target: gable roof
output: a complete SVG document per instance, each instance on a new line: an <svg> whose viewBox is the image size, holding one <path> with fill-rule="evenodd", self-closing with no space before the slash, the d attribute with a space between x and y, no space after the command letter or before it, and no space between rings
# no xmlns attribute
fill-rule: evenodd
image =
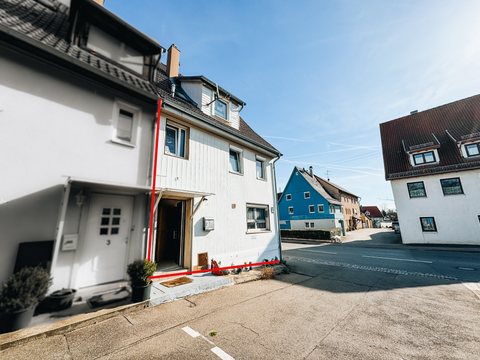
<svg viewBox="0 0 480 360"><path fill-rule="evenodd" d="M379 210L377 206L362 206L362 212L365 213L368 211L369 213L370 214L366 216L369 216L371 218L382 218L384 217L380 210Z"/></svg>
<svg viewBox="0 0 480 360"><path fill-rule="evenodd" d="M324 198L331 204L338 205L343 205L341 202L331 196L321 184L321 183L316 180L316 179L311 177L309 172L301 168L297 167L295 167L293 172L298 171L314 190Z"/></svg>
<svg viewBox="0 0 480 360"><path fill-rule="evenodd" d="M154 85L130 72L115 65L71 43L69 37L73 25L70 16L70 9L57 0L0 0L0 41L5 41L26 51L30 54L35 53L44 59L58 63L67 68L73 68L75 72L84 75L92 75L112 81L117 86L123 86L129 90L153 100L158 99ZM151 48L161 47L155 40L151 39ZM103 13L109 11L102 8ZM92 0L86 1L94 4Z"/></svg>
<svg viewBox="0 0 480 360"><path fill-rule="evenodd" d="M335 184L322 178L315 175L315 176L317 179L319 181L323 183L328 184L336 188L341 191L341 192L346 193L355 197L358 198L358 196Z"/></svg>
<svg viewBox="0 0 480 360"><path fill-rule="evenodd" d="M276 154L281 155L279 151L260 136L240 117L240 125L238 130L231 126L227 125L215 118L206 114L197 106L196 106L190 101L179 96L171 96L171 81L166 72L166 64L160 63L157 72L157 91L162 100L168 104L175 107L180 107L180 109L216 127L246 140L267 150ZM181 87L181 80L179 85L176 81L176 84ZM183 77L181 74L179 78Z"/></svg>
<svg viewBox="0 0 480 360"><path fill-rule="evenodd" d="M466 159L461 156L458 145L465 141L474 140L480 140L480 94L471 97L380 124L380 128L382 144L385 173L387 180L398 178L419 176L429 174L480 168L480 161L476 159ZM408 160L408 153L437 148L439 159L439 164L412 167Z"/></svg>

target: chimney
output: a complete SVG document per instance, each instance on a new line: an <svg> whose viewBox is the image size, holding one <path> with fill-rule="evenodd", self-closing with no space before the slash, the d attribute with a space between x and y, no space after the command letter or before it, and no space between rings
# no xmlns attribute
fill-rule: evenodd
<svg viewBox="0 0 480 360"><path fill-rule="evenodd" d="M172 44L168 50L167 63L166 71L169 78L178 77L180 64L179 59L180 50L177 48L175 44Z"/></svg>
<svg viewBox="0 0 480 360"><path fill-rule="evenodd" d="M313 169L313 168L311 165L309 168L310 175L313 179L314 178Z"/></svg>
<svg viewBox="0 0 480 360"><path fill-rule="evenodd" d="M102 6L104 5L104 1L106 0L94 0L95 2Z"/></svg>

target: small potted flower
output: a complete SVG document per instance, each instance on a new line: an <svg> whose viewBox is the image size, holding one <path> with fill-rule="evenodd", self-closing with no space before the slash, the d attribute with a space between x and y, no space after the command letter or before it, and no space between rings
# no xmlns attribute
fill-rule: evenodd
<svg viewBox="0 0 480 360"><path fill-rule="evenodd" d="M132 290L132 303L141 302L150 299L151 287L152 282L149 278L153 275L156 270L156 262L146 260L137 260L127 266L127 273L130 279Z"/></svg>
<svg viewBox="0 0 480 360"><path fill-rule="evenodd" d="M18 330L28 326L33 316L36 307L40 301L44 299L52 280L48 272L41 266L35 267L25 267L10 277L7 282L3 283L0 293L0 333L5 333Z"/></svg>

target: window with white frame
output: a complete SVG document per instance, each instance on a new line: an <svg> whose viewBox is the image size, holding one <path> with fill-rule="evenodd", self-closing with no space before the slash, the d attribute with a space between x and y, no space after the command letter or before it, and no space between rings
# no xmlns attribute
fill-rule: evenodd
<svg viewBox="0 0 480 360"><path fill-rule="evenodd" d="M235 173L242 174L243 172L243 168L242 164L243 160L243 150L233 146L230 146L229 155L229 171Z"/></svg>
<svg viewBox="0 0 480 360"><path fill-rule="evenodd" d="M290 194L286 194L286 200L288 201L292 200L292 195Z"/></svg>
<svg viewBox="0 0 480 360"><path fill-rule="evenodd" d="M293 207L288 207L288 210L289 214L294 214L294 210Z"/></svg>
<svg viewBox="0 0 480 360"><path fill-rule="evenodd" d="M318 211L319 213L323 213L324 211L324 206L323 204L319 204L317 205Z"/></svg>
<svg viewBox="0 0 480 360"><path fill-rule="evenodd" d="M310 197L310 192L304 192L304 199L309 199Z"/></svg>
<svg viewBox="0 0 480 360"><path fill-rule="evenodd" d="M467 157L473 157L480 156L480 143L475 143L473 144L465 145L465 149L466 151Z"/></svg>
<svg viewBox="0 0 480 360"><path fill-rule="evenodd" d="M315 213L315 206L313 205L309 205L309 213Z"/></svg>
<svg viewBox="0 0 480 360"><path fill-rule="evenodd" d="M187 157L188 129L172 123L167 122L165 134L165 153L167 154L185 158Z"/></svg>
<svg viewBox="0 0 480 360"><path fill-rule="evenodd" d="M136 138L138 123L141 113L140 108L131 105L116 99L114 106L113 121L112 142L119 143L125 145L132 146L136 146Z"/></svg>
<svg viewBox="0 0 480 360"><path fill-rule="evenodd" d="M256 230L265 230L263 231L269 230L268 211L269 210L268 205L247 204L247 231Z"/></svg>
<svg viewBox="0 0 480 360"><path fill-rule="evenodd" d="M256 175L257 179L265 180L266 179L265 170L265 161L266 159L259 156L256 156Z"/></svg>
<svg viewBox="0 0 480 360"><path fill-rule="evenodd" d="M227 113L228 106L225 102L218 100L216 100L215 103L215 107L214 114L219 117L225 120L228 120Z"/></svg>
<svg viewBox="0 0 480 360"><path fill-rule="evenodd" d="M417 165L421 165L431 163L435 163L436 161L435 155L433 151L429 151L427 152L416 154L413 155L414 164Z"/></svg>

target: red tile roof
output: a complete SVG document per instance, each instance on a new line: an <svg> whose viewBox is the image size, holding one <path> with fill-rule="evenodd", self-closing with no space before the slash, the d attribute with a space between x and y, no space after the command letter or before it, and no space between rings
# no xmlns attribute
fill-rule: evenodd
<svg viewBox="0 0 480 360"><path fill-rule="evenodd" d="M398 178L419 176L428 174L449 172L476 168L480 168L480 159L466 159L462 157L455 141L462 141L480 138L480 94L471 97L380 124L385 172L387 180ZM409 164L407 151L421 150L428 148L438 148L439 162L438 164L413 167Z"/></svg>
<svg viewBox="0 0 480 360"><path fill-rule="evenodd" d="M377 206L362 206L362 212L365 213L368 211L370 213L366 215L370 217L371 218L382 218L384 217L380 210L379 210Z"/></svg>

